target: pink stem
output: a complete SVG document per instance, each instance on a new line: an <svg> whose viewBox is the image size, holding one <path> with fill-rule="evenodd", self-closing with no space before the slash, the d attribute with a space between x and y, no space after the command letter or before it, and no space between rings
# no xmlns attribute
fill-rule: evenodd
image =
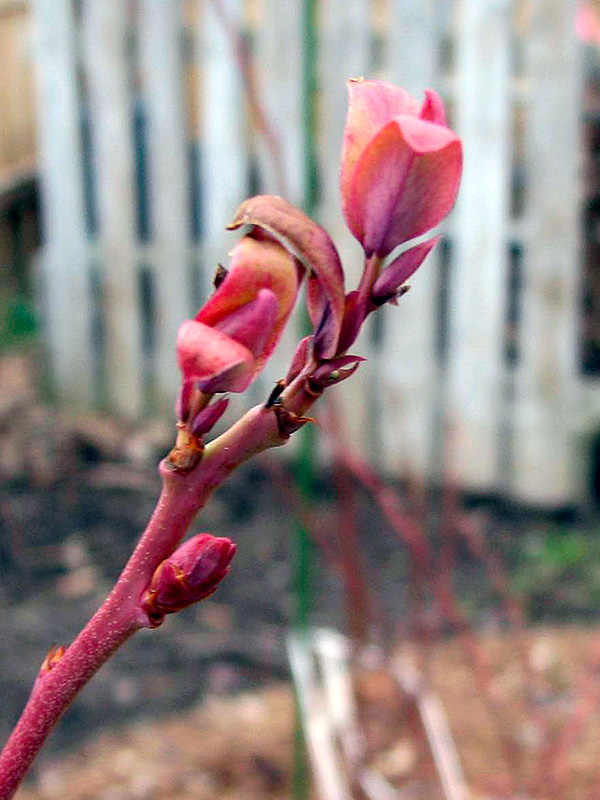
<svg viewBox="0 0 600 800"><path fill-rule="evenodd" d="M208 445L198 466L191 473L179 474L170 470L165 461L160 464L163 487L158 503L145 531L108 598L53 667L38 677L25 708L0 757L0 800L10 800L49 733L65 709L105 661L138 629L149 626L149 621L140 607L140 596L148 585L156 567L171 555L199 510L203 507L213 490L221 484L235 468L256 453L285 443L288 437L280 431L275 413L264 406L257 406L249 411L227 431ZM281 396L287 410L300 416L315 402L315 396L305 390L305 375L300 375Z"/></svg>

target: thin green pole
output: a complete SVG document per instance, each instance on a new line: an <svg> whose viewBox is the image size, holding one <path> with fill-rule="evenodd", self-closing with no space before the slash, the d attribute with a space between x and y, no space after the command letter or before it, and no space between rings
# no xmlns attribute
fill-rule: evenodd
<svg viewBox="0 0 600 800"><path fill-rule="evenodd" d="M304 171L304 209L308 216L313 216L316 210L318 189L317 184L316 133L316 52L317 48L316 25L317 0L305 0L302 7L303 63L302 78L302 104ZM312 541L307 531L301 525L297 525L296 593L297 601L295 624L301 629L306 627L310 603L312 548ZM301 442L296 471L296 481L302 496L310 500L314 493L314 431L312 425L308 424L301 430ZM310 332L310 324L306 314L302 322L303 336Z"/></svg>
<svg viewBox="0 0 600 800"><path fill-rule="evenodd" d="M308 216L313 216L316 209L318 193L316 148L316 96L317 82L316 63L317 41L317 0L305 0L302 4L302 31L303 57L302 80L302 110L304 173L304 209ZM295 542L295 595L296 599L295 626L302 633L306 633L311 608L312 568L314 546L308 532L300 523L296 521ZM314 493L314 428L309 423L299 433L301 437L300 450L296 467L296 483L303 498L310 499ZM307 800L310 790L310 782L300 712L297 705L295 740L293 794L295 800ZM303 321L303 335L310 331L307 317Z"/></svg>

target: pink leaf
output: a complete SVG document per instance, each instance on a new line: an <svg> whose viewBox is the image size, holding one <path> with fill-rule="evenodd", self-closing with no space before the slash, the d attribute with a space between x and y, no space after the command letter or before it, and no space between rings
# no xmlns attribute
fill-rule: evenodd
<svg viewBox="0 0 600 800"><path fill-rule="evenodd" d="M374 284L371 296L374 301L391 299L402 284L413 275L440 239L440 235L406 250L395 259L387 266Z"/></svg>

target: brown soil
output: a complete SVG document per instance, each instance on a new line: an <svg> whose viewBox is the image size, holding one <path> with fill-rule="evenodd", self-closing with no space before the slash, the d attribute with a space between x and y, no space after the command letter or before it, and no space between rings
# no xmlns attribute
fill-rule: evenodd
<svg viewBox="0 0 600 800"><path fill-rule="evenodd" d="M507 759L500 737L504 734L519 762L519 798L553 797L562 800L582 800L599 796L600 715L597 708L598 688L590 666L590 654L598 640L598 630L545 628L527 632L528 693L524 692L524 669L514 641L495 636L482 639L484 655L489 658L493 679L489 688L493 708L484 701L473 672L456 640L435 646L427 660L432 683L442 700L473 798L505 798L513 796L508 776ZM280 685L265 691L209 700L200 707L171 718L145 721L101 736L60 760L45 764L17 796L18 800L241 800L290 799L293 755L294 703L290 685ZM400 698L384 674L373 672L357 680L364 725L372 755L371 763L406 793L401 797L434 800L442 797L427 744L410 701ZM561 779L561 765L553 749L556 734L563 734L574 713L590 712L568 752L567 769Z"/></svg>

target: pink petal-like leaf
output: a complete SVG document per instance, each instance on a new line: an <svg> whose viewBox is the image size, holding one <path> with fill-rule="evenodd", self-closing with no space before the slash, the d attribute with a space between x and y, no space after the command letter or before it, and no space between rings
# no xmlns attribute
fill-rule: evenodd
<svg viewBox="0 0 600 800"><path fill-rule="evenodd" d="M307 363L311 353L312 336L306 336L299 343L294 354L287 374L285 380L288 386L301 371Z"/></svg>
<svg viewBox="0 0 600 800"><path fill-rule="evenodd" d="M224 329L229 318L236 314L248 304L256 300L262 290L268 290L275 295L277 303L277 314L270 327L269 335L262 344L261 354L253 343L250 348L257 357L255 374L260 370L273 351L292 310L298 293L300 278L296 261L292 255L277 242L268 237L247 235L232 250L230 268L218 288L198 313L196 319L204 324ZM263 312L266 304L261 300Z"/></svg>
<svg viewBox="0 0 600 800"><path fill-rule="evenodd" d="M236 229L243 225L253 225L263 229L283 243L300 261L309 270L317 276L322 292L318 294L318 308L314 307L315 292L309 306L309 311L314 324L318 323L324 307L323 295L330 304L335 330L339 332L342 320L344 307L344 277L339 255L331 239L325 230L294 206L277 196L263 195L250 198L241 205L227 229ZM333 344L329 356L336 352Z"/></svg>
<svg viewBox="0 0 600 800"><path fill-rule="evenodd" d="M217 329L249 349L257 360L257 369L259 369L266 358L267 342L271 340L278 314L278 304L276 295L269 289L260 289L256 299L242 306L214 326Z"/></svg>
<svg viewBox="0 0 600 800"><path fill-rule="evenodd" d="M391 299L396 293L399 287L414 274L441 237L437 236L429 240L413 247L403 252L386 267L373 286L371 296L374 301Z"/></svg>
<svg viewBox="0 0 600 800"><path fill-rule="evenodd" d="M239 392L247 388L252 378L254 363L253 354L244 346L220 331L195 320L186 320L179 328L177 339L177 352L178 362L185 381L199 381L202 391L210 392L227 391Z"/></svg>

